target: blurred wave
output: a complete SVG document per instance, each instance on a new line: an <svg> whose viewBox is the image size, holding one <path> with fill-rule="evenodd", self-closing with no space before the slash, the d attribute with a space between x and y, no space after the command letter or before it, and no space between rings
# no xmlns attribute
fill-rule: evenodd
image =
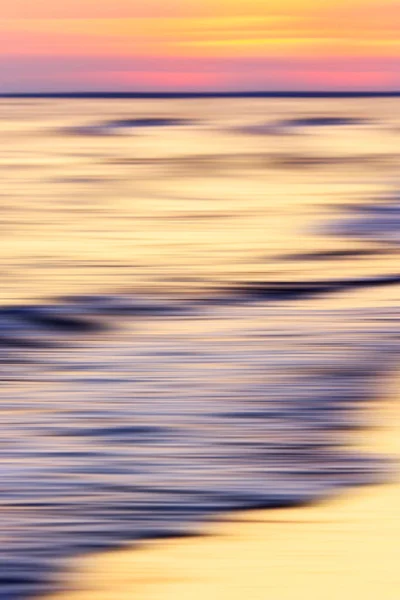
<svg viewBox="0 0 400 600"><path fill-rule="evenodd" d="M331 116L324 115L320 116L308 116L284 119L279 121L255 125L248 125L241 130L243 133L261 135L292 135L306 132L311 128L318 128L316 129L335 127L348 127L364 125L369 123L366 119L349 117L350 116Z"/></svg>
<svg viewBox="0 0 400 600"><path fill-rule="evenodd" d="M186 120L176 118L156 117L146 117L148 118L126 119L120 119L108 121L101 123L92 125L82 126L76 128L72 128L71 133L74 133L78 135L128 135L133 133L137 130L144 128L174 127L188 124Z"/></svg>
<svg viewBox="0 0 400 600"><path fill-rule="evenodd" d="M2 277L0 325L2 439L0 445L2 544L5 555L0 567L0 597L9 600L41 593L63 584L63 572L78 555L157 537L201 534L201 523L227 510L297 505L318 500L344 488L387 480L395 469L391 459L361 452L353 443L355 430L371 425L362 409L386 395L387 384L397 366L399 343L399 294L397 178L399 109L394 99L210 99L116 100L66 99L0 102L3 144L0 150L1 190ZM307 136L253 135L267 114L272 127L287 131L307 130Z"/></svg>
<svg viewBox="0 0 400 600"><path fill-rule="evenodd" d="M390 201L382 200L381 202L357 207L354 211L358 214L331 226L332 233L339 235L363 238L373 241L375 240L387 244L398 244L400 241L400 198L396 196Z"/></svg>

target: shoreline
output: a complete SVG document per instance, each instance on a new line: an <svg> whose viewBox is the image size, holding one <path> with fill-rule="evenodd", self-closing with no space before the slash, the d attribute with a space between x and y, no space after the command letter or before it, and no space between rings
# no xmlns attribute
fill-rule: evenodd
<svg viewBox="0 0 400 600"><path fill-rule="evenodd" d="M197 600L241 600L246 597L252 600L321 600L335 600L351 598L397 600L400 587L400 572L398 568L398 541L400 534L400 481L353 489L325 502L304 507L248 511L226 516L223 520L206 526L204 536L147 542L137 549L126 549L88 557L82 560L74 576L73 589L48 596L48 600ZM383 421L382 427L359 433L359 445L371 451L395 457L400 456L400 409L395 399L368 407L365 412L378 412L378 420Z"/></svg>

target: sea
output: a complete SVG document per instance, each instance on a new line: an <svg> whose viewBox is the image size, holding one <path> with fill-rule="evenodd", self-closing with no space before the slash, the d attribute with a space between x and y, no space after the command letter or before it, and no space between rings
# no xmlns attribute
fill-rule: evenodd
<svg viewBox="0 0 400 600"><path fill-rule="evenodd" d="M384 483L396 475L396 457L375 455L358 447L359 432L378 425L370 409L386 398L397 367L400 306L400 98L291 97L285 98L44 98L0 98L0 276L0 426L0 599L17 600L68 588L72 570L84 554L143 544L144 540L202 534L206 522L238 510L297 506L319 501L362 485Z"/></svg>

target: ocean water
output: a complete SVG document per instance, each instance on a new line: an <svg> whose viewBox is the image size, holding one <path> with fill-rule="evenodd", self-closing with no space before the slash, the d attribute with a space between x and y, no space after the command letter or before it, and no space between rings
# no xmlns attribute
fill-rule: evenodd
<svg viewBox="0 0 400 600"><path fill-rule="evenodd" d="M257 507L291 506L316 501L351 487L388 480L397 470L391 458L365 453L355 446L356 430L373 425L366 409L386 396L399 350L400 244L400 108L399 99L208 99L132 100L70 99L0 100L1 239L0 346L1 365L0 512L0 598L26 598L68 585L68 571L84 553L137 544L148 538L200 534L204 522L228 511Z"/></svg>

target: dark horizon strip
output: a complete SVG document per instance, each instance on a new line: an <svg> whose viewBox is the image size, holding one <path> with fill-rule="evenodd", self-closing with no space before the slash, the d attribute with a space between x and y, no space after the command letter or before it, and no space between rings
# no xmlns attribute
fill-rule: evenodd
<svg viewBox="0 0 400 600"><path fill-rule="evenodd" d="M14 98L39 99L53 98L66 99L166 99L209 98L383 98L400 97L400 90L398 91L275 91L267 92L269 91L205 92L30 92L8 93L0 93L0 99Z"/></svg>

